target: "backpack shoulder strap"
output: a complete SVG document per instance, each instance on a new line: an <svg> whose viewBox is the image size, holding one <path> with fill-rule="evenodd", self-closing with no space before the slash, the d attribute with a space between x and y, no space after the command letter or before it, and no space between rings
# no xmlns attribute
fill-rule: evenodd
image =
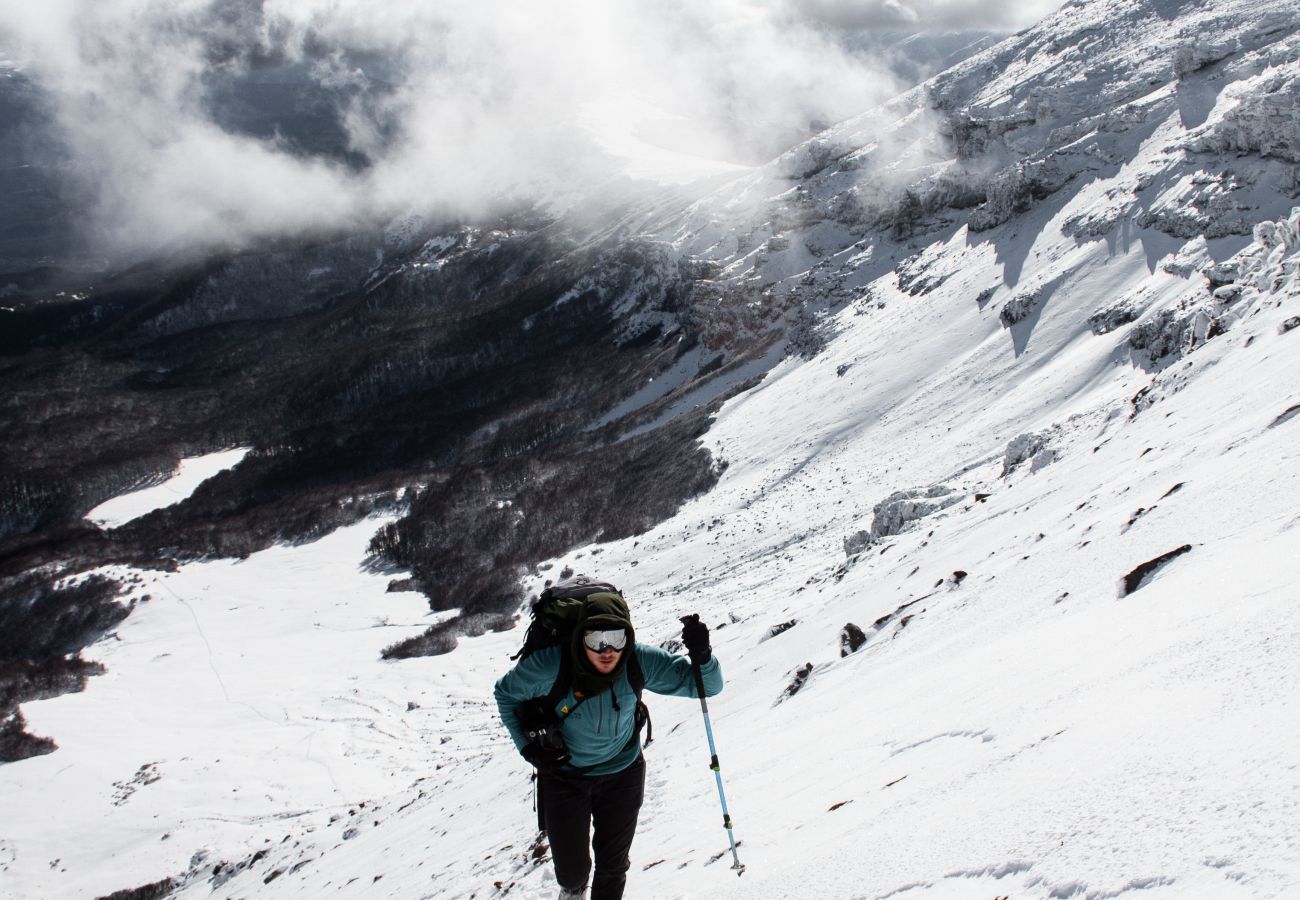
<svg viewBox="0 0 1300 900"><path fill-rule="evenodd" d="M634 641L632 648L632 652L627 664L627 677L638 701L641 701L645 685L645 679L636 650L636 645Z"/></svg>
<svg viewBox="0 0 1300 900"><path fill-rule="evenodd" d="M559 663L556 677L550 690L546 696L547 708L553 710L565 697L569 692L573 682L572 671L573 664L571 656L567 651L567 647L561 647Z"/></svg>
<svg viewBox="0 0 1300 900"><path fill-rule="evenodd" d="M632 657L628 660L627 673L629 682L636 695L635 728L633 740L638 742L643 725L647 730L646 747L653 741L653 728L648 708L642 699L645 683L645 678L634 643L632 649Z"/></svg>

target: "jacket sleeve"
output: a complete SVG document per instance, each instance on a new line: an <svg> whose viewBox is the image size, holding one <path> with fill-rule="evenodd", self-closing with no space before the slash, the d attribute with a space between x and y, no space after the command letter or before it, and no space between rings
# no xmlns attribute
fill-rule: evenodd
<svg viewBox="0 0 1300 900"><path fill-rule="evenodd" d="M547 648L526 658L499 679L495 684L494 695L501 719L519 751L528 743L517 713L524 701L548 694L558 673L559 664L558 649Z"/></svg>
<svg viewBox="0 0 1300 900"><path fill-rule="evenodd" d="M658 647L637 644L636 649L648 690L664 695L686 697L698 697L691 661L688 657L670 654ZM706 696L714 696L722 691L724 684L721 668L716 655L700 668Z"/></svg>

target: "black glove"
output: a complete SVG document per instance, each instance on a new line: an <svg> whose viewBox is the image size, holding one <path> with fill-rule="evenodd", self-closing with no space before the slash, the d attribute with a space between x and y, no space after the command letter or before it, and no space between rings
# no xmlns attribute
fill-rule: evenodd
<svg viewBox="0 0 1300 900"><path fill-rule="evenodd" d="M709 629L699 618L698 614L692 614L681 618L683 624L682 639L693 664L702 665L708 662L711 658L711 648L709 638Z"/></svg>
<svg viewBox="0 0 1300 900"><path fill-rule="evenodd" d="M531 742L524 746L520 752L524 759L540 771L545 772L558 771L569 759L569 754L566 748L547 748Z"/></svg>

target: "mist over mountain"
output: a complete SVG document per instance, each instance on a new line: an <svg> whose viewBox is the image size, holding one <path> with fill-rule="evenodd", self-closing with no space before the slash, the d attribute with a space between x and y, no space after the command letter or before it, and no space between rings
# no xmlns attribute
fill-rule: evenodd
<svg viewBox="0 0 1300 900"><path fill-rule="evenodd" d="M506 17L401 4L381 23L346 4L195 4L133 20L124 1L42 31L18 14L27 52L0 54L0 145L21 162L6 169L0 312L0 776L18 811L0 840L0 873L16 896L363 894L377 883L398 896L546 896L546 848L528 828L526 784L486 701L536 592L563 570L592 571L624 588L646 641L669 644L676 616L698 610L712 626L730 685L718 701L755 864L739 885L710 865L720 835L682 816L704 803L690 709L656 705L655 779L629 890L640 896L1172 896L1285 897L1300 885L1289 851L1296 803L1296 513L1294 343L1300 327L1300 12L1275 0L1073 0L1015 35L971 4L734 4L657 19L624 4ZM175 37L147 61L127 52L128 23ZM42 793L88 804L78 820L42 813Z"/></svg>
<svg viewBox="0 0 1300 900"><path fill-rule="evenodd" d="M650 10L633 3L583 3L542 11L501 3L391 4L378 16L362 3L223 1L172 6L113 0L83 11L62 2L41 10L13 7L0 14L0 51L6 56L0 90L17 113L4 121L7 142L27 145L12 170L57 201L62 241L107 273L144 259L251 248L270 240L376 227L408 213L484 220L531 203L569 211L628 199L627 177L642 178L644 150L659 153L655 176L693 179L703 172L761 163L822 127L883 100L898 88L891 59L913 79L942 55L915 41L904 59L879 50L860 26L839 28L791 4L742 0ZM37 242L1 270L17 275L49 250L69 250ZM4 209L29 221L36 209L11 194Z"/></svg>

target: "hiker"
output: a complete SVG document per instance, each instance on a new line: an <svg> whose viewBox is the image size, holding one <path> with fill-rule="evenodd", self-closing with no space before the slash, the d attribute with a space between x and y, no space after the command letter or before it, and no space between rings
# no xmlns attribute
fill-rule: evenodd
<svg viewBox="0 0 1300 900"><path fill-rule="evenodd" d="M550 587L534 607L535 616L549 595L580 593L570 614L573 619L552 638L560 643L530 652L527 641L519 663L496 682L495 695L502 720L523 758L537 770L539 824L548 835L561 900L585 900L592 863L589 847L594 850L595 868L590 900L617 900L623 896L630 850L643 797L646 770L639 733L648 716L640 699L641 687L662 695L698 698L696 664L707 697L719 693L724 686L720 666L711 651L708 628L696 615L683 618L682 641L691 658L676 656L656 647L637 643L627 604L614 586L581 577Z"/></svg>

